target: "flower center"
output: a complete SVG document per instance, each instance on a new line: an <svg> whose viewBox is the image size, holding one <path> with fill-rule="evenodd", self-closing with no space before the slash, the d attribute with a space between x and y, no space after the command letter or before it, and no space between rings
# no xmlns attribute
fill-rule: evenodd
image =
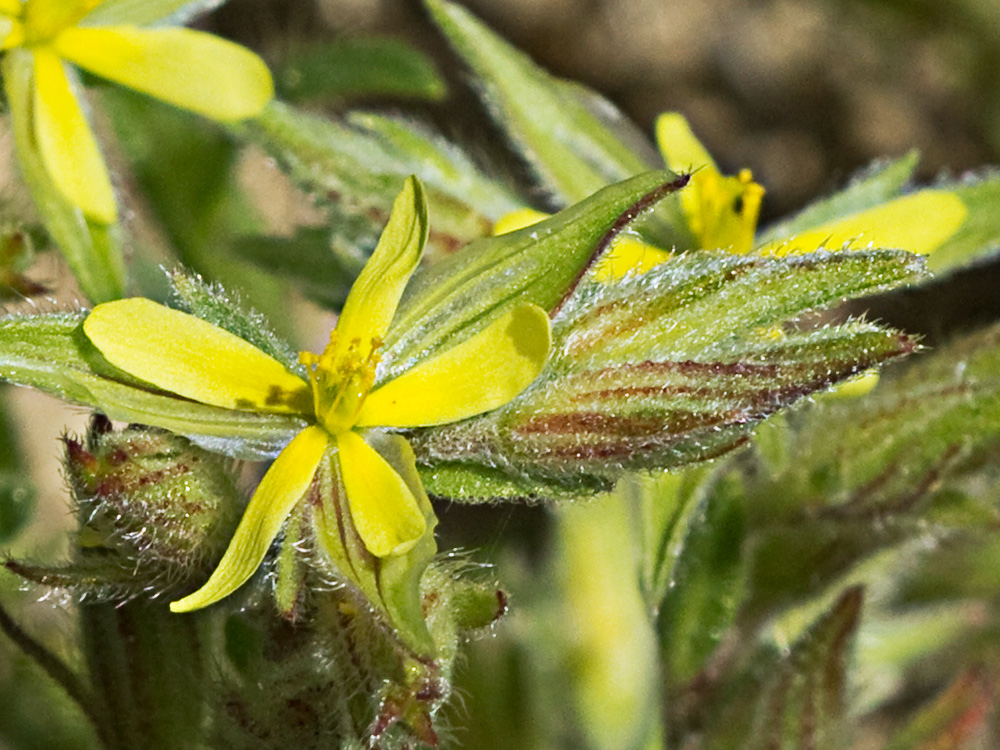
<svg viewBox="0 0 1000 750"><path fill-rule="evenodd" d="M2 49L9 49L13 47L39 45L51 42L64 30L75 25L94 8L101 4L104 0L28 0L0 0L0 35L2 35Z"/></svg>
<svg viewBox="0 0 1000 750"><path fill-rule="evenodd" d="M379 360L377 352L382 343L380 339L372 339L366 353L359 339L354 339L346 347L338 346L337 332L332 331L329 343L320 355L309 352L300 352L299 360L307 369L313 392L315 414L320 425L333 435L341 434L351 429L357 421L358 415L374 381L376 368Z"/></svg>

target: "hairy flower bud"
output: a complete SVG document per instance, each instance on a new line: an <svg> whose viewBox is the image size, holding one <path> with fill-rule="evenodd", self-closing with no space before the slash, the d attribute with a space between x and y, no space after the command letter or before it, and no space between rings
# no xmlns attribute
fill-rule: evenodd
<svg viewBox="0 0 1000 750"><path fill-rule="evenodd" d="M116 432L104 416L95 416L83 441L65 436L65 472L80 520L75 561L60 567L41 567L10 563L10 567L27 578L49 585L66 586L83 595L126 597L148 592L156 596L198 583L222 555L244 503L227 469L226 461L193 445L189 440L160 429L133 425Z"/></svg>

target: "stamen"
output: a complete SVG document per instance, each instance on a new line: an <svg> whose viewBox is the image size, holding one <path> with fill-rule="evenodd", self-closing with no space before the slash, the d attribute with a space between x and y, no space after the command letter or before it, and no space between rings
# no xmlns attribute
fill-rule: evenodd
<svg viewBox="0 0 1000 750"><path fill-rule="evenodd" d="M362 345L360 339L353 339L345 349L338 341L336 332L332 332L329 345L318 355L308 352L300 352L299 362L306 366L313 391L315 413L320 424L334 435L352 428L362 405L374 382L376 368L380 359L377 351L382 345L381 339L372 339L366 355L361 355Z"/></svg>

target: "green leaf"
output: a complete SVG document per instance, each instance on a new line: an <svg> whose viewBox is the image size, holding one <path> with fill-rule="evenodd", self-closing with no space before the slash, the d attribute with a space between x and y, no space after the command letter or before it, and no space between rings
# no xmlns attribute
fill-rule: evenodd
<svg viewBox="0 0 1000 750"><path fill-rule="evenodd" d="M125 293L126 273L120 245L120 231L117 225L102 225L86 219L80 209L69 202L52 182L45 168L35 142L31 119L32 103L32 55L24 50L17 49L7 52L2 62L3 81L11 115L16 151L21 174L30 191L43 225L64 256L85 295L95 304L119 298Z"/></svg>
<svg viewBox="0 0 1000 750"><path fill-rule="evenodd" d="M414 173L425 185L434 227L429 244L434 251L445 254L491 231L496 218L523 205L502 186L483 176L471 162L451 146L416 129L381 118L358 116L346 124L309 115L273 101L258 119L242 124L238 132L273 155L296 183L320 204L337 203L340 210L363 216L371 226L367 236L377 236L404 179Z"/></svg>
<svg viewBox="0 0 1000 750"><path fill-rule="evenodd" d="M853 638L858 626L862 603L862 589L856 587L846 591L826 614L818 621L778 659L772 650L765 650L717 696L714 714L704 732L706 739L704 746L712 750L762 750L766 748L778 750L799 750L806 747L818 750L837 750L850 745L849 724L847 720L847 665Z"/></svg>
<svg viewBox="0 0 1000 750"><path fill-rule="evenodd" d="M525 55L499 37L463 7L443 0L424 0L432 17L456 50L478 75L487 106L523 153L561 205L568 205L582 200L606 185L646 171L650 166L623 144L585 104L581 96L582 87L553 78L538 67ZM620 118L610 103L602 100L601 104Z"/></svg>
<svg viewBox="0 0 1000 750"><path fill-rule="evenodd" d="M403 40L384 37L350 37L327 43L316 43L291 49L275 72L275 78L280 97L292 103L308 100L321 100L377 96L400 97L437 101L444 98L447 92L446 85L429 57Z"/></svg>
<svg viewBox="0 0 1000 750"><path fill-rule="evenodd" d="M483 329L510 304L532 302L549 311L558 306L577 285L592 262L629 223L667 194L683 186L685 180L668 171L647 173L601 190L588 199L544 221L509 234L481 239L413 277L386 338L384 353L386 364L379 377L388 380L419 361Z"/></svg>
<svg viewBox="0 0 1000 750"><path fill-rule="evenodd" d="M734 620L744 587L743 554L744 523L740 487L736 481L718 481L700 495L701 502L691 502L697 513L696 517L683 519L687 528L682 544L677 546L669 583L660 607L658 629L667 685L676 691L695 678Z"/></svg>
<svg viewBox="0 0 1000 750"><path fill-rule="evenodd" d="M92 26L122 24L142 26L159 25L181 25L196 15L206 13L223 4L227 0L105 0L84 18L83 24Z"/></svg>
<svg viewBox="0 0 1000 750"><path fill-rule="evenodd" d="M240 458L258 460L275 455L306 424L303 420L289 416L229 410L197 403L168 393L156 391L120 372L103 360L81 330L84 313L61 313L0 319L0 378L22 385L28 385L65 400L96 408L112 419L158 426L189 438L210 449Z"/></svg>
<svg viewBox="0 0 1000 750"><path fill-rule="evenodd" d="M294 329L285 313L284 288L280 281L243 261L229 249L235 238L259 230L262 223L234 179L238 147L216 124L119 87L104 89L102 100L116 127L120 141L155 217L177 256L184 265L241 293L243 297L290 333Z"/></svg>
<svg viewBox="0 0 1000 750"><path fill-rule="evenodd" d="M690 253L616 285L586 284L576 292L553 324L553 355L534 384L507 405L491 413L456 424L416 431L412 442L421 463L478 466L523 485L525 479L586 493L601 478L612 481L628 470L675 467L715 457L746 441L756 423L802 398L875 365L913 350L913 342L900 333L857 322L784 334L768 329L813 307L908 280L921 266L910 253L878 251L868 254L816 254L784 259Z"/></svg>
<svg viewBox="0 0 1000 750"><path fill-rule="evenodd" d="M36 490L24 471L21 454L13 425L7 415L6 402L6 395L9 389L5 386L0 392L0 544L6 544L16 537L30 519L35 506Z"/></svg>

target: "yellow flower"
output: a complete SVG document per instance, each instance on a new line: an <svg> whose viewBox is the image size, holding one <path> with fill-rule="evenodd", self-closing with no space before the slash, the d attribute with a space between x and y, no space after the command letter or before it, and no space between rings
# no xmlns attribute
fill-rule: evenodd
<svg viewBox="0 0 1000 750"><path fill-rule="evenodd" d="M451 423L497 408L511 400L534 380L546 360L551 339L547 313L533 303L513 306L482 331L384 383L378 383L379 350L409 278L418 263L427 236L426 205L420 183L411 177L394 205L390 220L373 254L351 290L328 346L321 354L302 353L299 360L307 368L307 382L246 341L200 319L137 297L98 305L84 321L84 331L103 356L116 367L159 388L199 402L239 410L298 414L310 422L283 450L260 483L219 566L202 589L170 605L173 611L190 611L220 600L243 584L258 567L283 522L311 484L315 470L328 449L336 452L354 526L367 549L378 558L405 554L425 532L426 521L403 477L365 440L381 429L402 429Z"/></svg>
<svg viewBox="0 0 1000 750"><path fill-rule="evenodd" d="M108 225L116 220L117 208L107 168L77 96L74 82L65 66L67 61L89 72L178 106L220 121L235 121L258 114L273 95L273 82L264 61L245 48L212 35L181 28L140 29L130 25L88 25L87 17L103 0L0 0L0 48L9 54L31 56L33 133L45 168L56 187L89 218Z"/></svg>
<svg viewBox="0 0 1000 750"><path fill-rule="evenodd" d="M765 189L754 181L750 170L744 169L735 176L723 175L684 117L678 113L664 113L656 121L656 138L667 168L679 173L691 173L690 182L680 193L681 211L695 244L688 249L722 250L742 254L753 251L780 256L814 251L872 247L903 249L926 255L944 244L964 223L968 211L961 199L950 190L924 189L893 199L877 206L812 227L805 231L762 244L756 240L757 223ZM619 237L594 269L595 279L610 281L632 272L643 272L670 259L672 253L629 237ZM525 208L503 217L493 230L499 234L527 226L543 219L547 215Z"/></svg>

